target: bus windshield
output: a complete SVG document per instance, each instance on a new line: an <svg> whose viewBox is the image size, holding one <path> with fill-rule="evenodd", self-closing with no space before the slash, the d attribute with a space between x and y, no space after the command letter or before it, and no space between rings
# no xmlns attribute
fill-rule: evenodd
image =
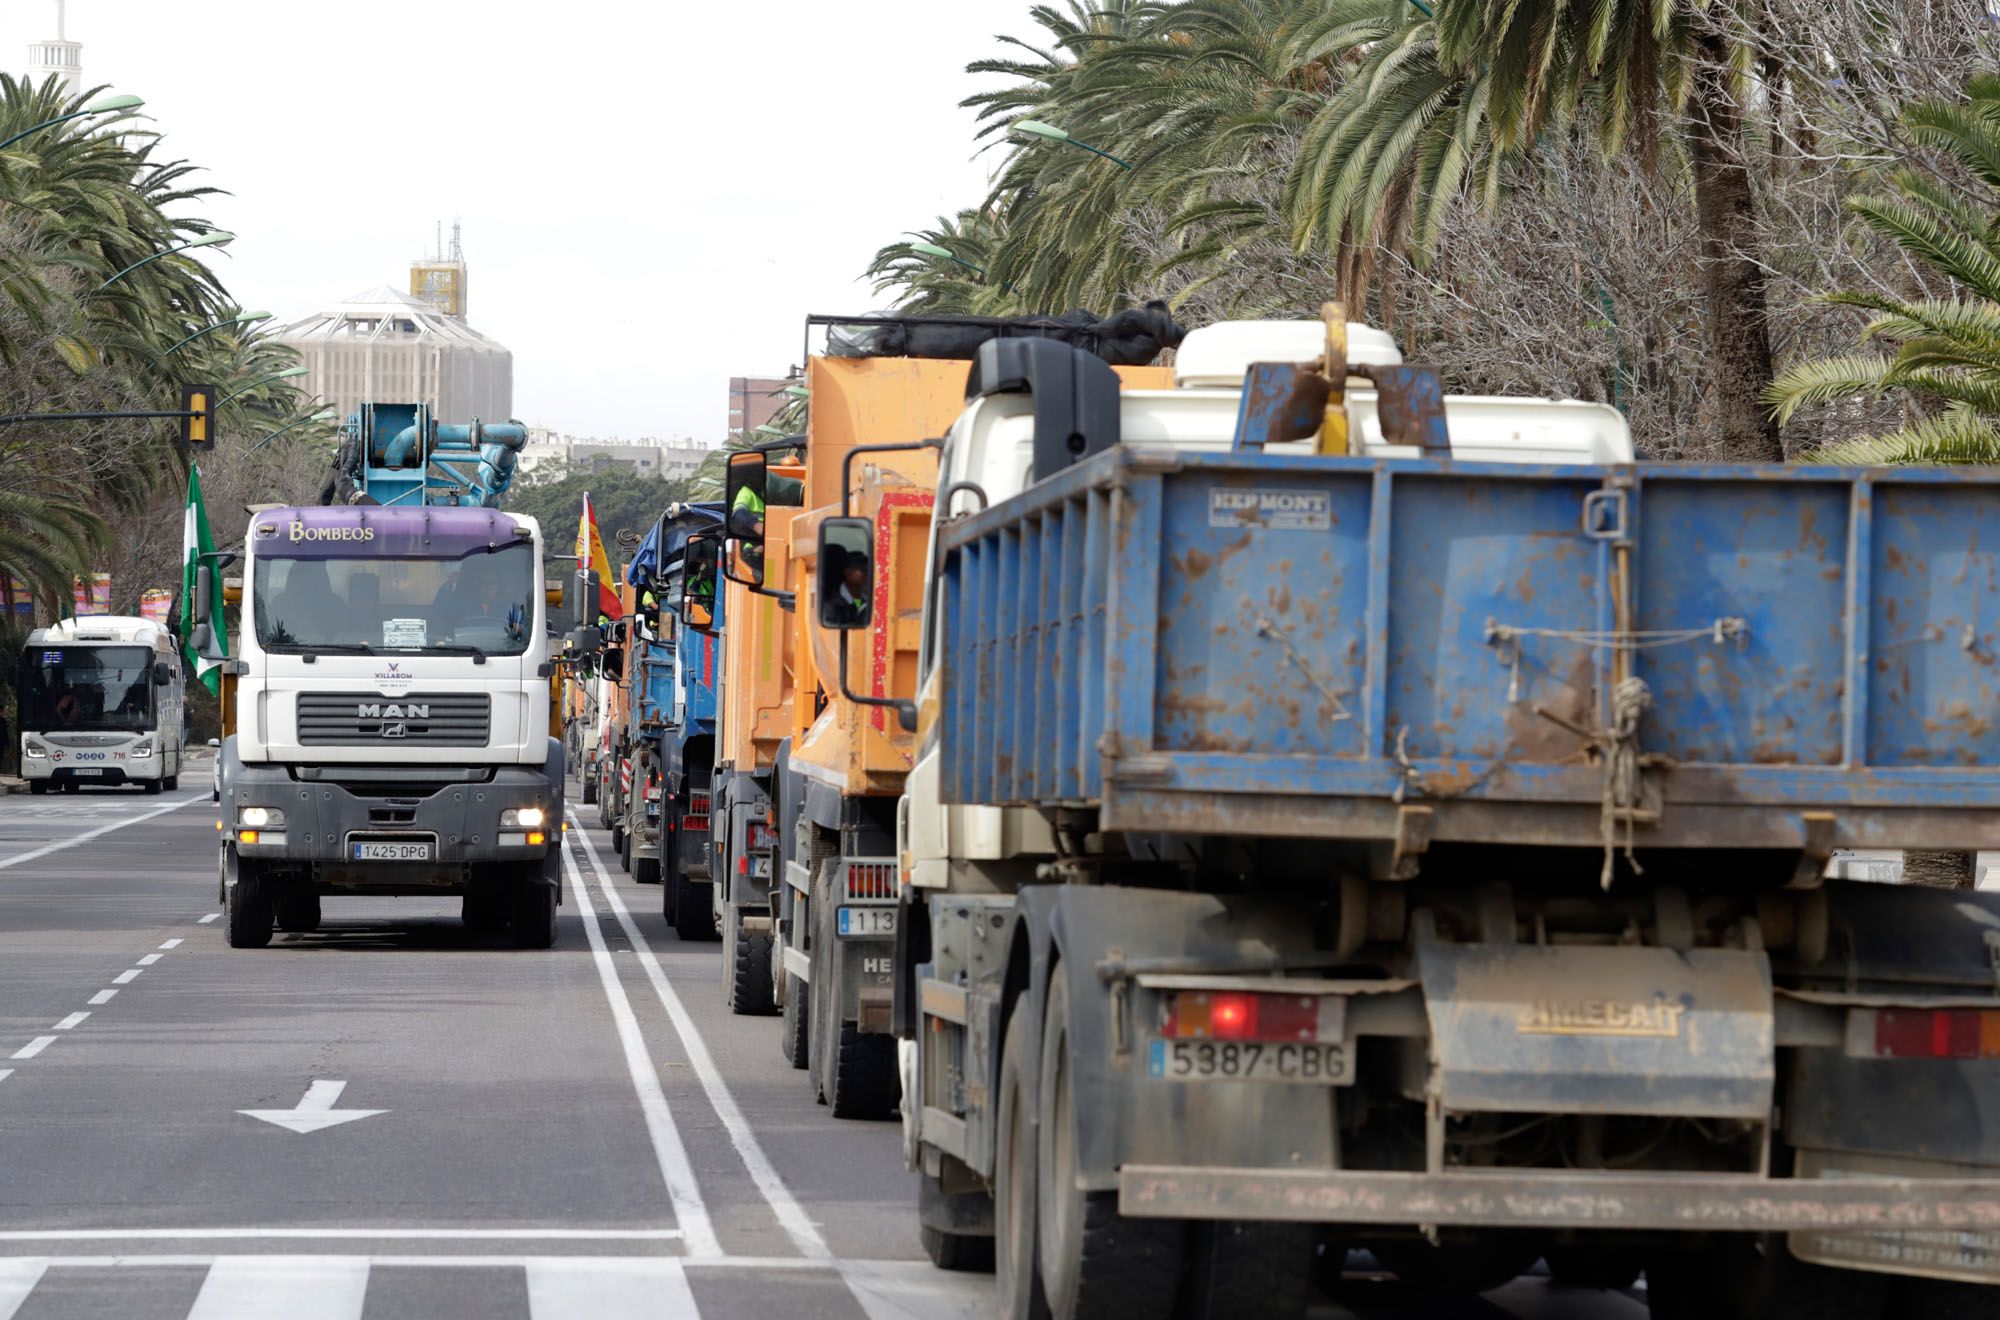
<svg viewBox="0 0 2000 1320"><path fill-rule="evenodd" d="M155 697L152 680L153 653L147 647L68 645L31 648L27 655L21 692L21 726L24 732L107 731L141 733L152 729Z"/></svg>
<svg viewBox="0 0 2000 1320"><path fill-rule="evenodd" d="M521 542L452 559L324 558L262 557L255 564L251 597L258 644L275 653L351 649L367 652L477 651L498 656L524 653L535 618L533 594L535 562L531 545Z"/></svg>

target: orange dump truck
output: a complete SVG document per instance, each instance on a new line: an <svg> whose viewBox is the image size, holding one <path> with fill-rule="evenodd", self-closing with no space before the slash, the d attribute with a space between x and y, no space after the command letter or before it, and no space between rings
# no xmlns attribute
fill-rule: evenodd
<svg viewBox="0 0 2000 1320"><path fill-rule="evenodd" d="M727 789L731 828L718 842L716 917L723 934L732 1006L739 1012L783 1010L782 1050L839 1117L888 1116L900 1102L897 1054L890 1024L899 886L894 817L917 744L900 716L917 689L923 591L938 492L937 448L965 405L971 354L984 329L944 323L967 346L961 355L903 356L876 349L918 345L935 323L914 318L870 321L861 336L843 332L860 323L816 318L836 347L807 361L810 421L803 440L777 441L731 461L729 558L748 553L764 576L759 586L733 581L726 600L725 741L739 769ZM1171 373L1144 367L1119 369L1128 386L1165 387ZM870 520L866 541L828 537L847 516ZM868 619L829 627L859 594L873 601ZM763 516L761 545L743 508L745 488Z"/></svg>

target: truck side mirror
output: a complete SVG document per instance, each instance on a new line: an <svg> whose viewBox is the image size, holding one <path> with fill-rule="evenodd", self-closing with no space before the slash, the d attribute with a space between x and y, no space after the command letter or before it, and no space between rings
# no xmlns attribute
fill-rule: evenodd
<svg viewBox="0 0 2000 1320"><path fill-rule="evenodd" d="M761 586L764 580L765 521L767 482L767 459L765 453L741 450L728 456L726 469L725 502L727 517L729 578L745 585Z"/></svg>
<svg viewBox="0 0 2000 1320"><path fill-rule="evenodd" d="M575 576L574 591L569 601L572 629L596 628L600 600L600 578L593 569L579 569Z"/></svg>
<svg viewBox="0 0 2000 1320"><path fill-rule="evenodd" d="M599 667L602 674L614 682L622 680L624 667L623 662L625 651L619 647L607 647L599 658Z"/></svg>
<svg viewBox="0 0 2000 1320"><path fill-rule="evenodd" d="M215 569L206 563L196 566L196 582L193 605L193 621L198 625L211 623Z"/></svg>
<svg viewBox="0 0 2000 1320"><path fill-rule="evenodd" d="M680 608L680 616L687 625L700 631L713 630L719 558L718 541L711 535L698 533L688 536L683 551Z"/></svg>
<svg viewBox="0 0 2000 1320"><path fill-rule="evenodd" d="M817 611L821 627L843 631L863 629L871 623L875 570L873 559L874 529L869 518L827 518L819 526L817 565Z"/></svg>

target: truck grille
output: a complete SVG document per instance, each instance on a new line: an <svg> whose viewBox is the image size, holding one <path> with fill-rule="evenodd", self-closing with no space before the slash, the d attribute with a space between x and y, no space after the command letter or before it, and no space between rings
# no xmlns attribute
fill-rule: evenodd
<svg viewBox="0 0 2000 1320"><path fill-rule="evenodd" d="M392 700L362 695L300 693L297 708L299 741L302 745L449 746L485 746L490 737L490 694L410 695Z"/></svg>

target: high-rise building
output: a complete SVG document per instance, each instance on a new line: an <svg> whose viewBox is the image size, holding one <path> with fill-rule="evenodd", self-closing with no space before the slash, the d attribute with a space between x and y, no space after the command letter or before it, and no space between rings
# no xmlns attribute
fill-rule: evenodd
<svg viewBox="0 0 2000 1320"><path fill-rule="evenodd" d="M54 0L56 33L55 37L30 42L28 76L33 84L38 86L52 75L60 77L67 92L74 96L82 91L81 44L68 39L66 33L66 0Z"/></svg>
<svg viewBox="0 0 2000 1320"><path fill-rule="evenodd" d="M387 286L380 286L276 330L273 337L297 350L309 374L301 384L308 397L317 396L345 417L365 401L429 403L439 421L461 423L473 420L500 421L512 418L512 356L503 345L422 301Z"/></svg>
<svg viewBox="0 0 2000 1320"><path fill-rule="evenodd" d="M729 382L729 408L726 432L733 434L754 430L760 425L768 424L773 416L791 400L784 392L787 387L803 384L797 375L787 378L764 378L732 377Z"/></svg>

